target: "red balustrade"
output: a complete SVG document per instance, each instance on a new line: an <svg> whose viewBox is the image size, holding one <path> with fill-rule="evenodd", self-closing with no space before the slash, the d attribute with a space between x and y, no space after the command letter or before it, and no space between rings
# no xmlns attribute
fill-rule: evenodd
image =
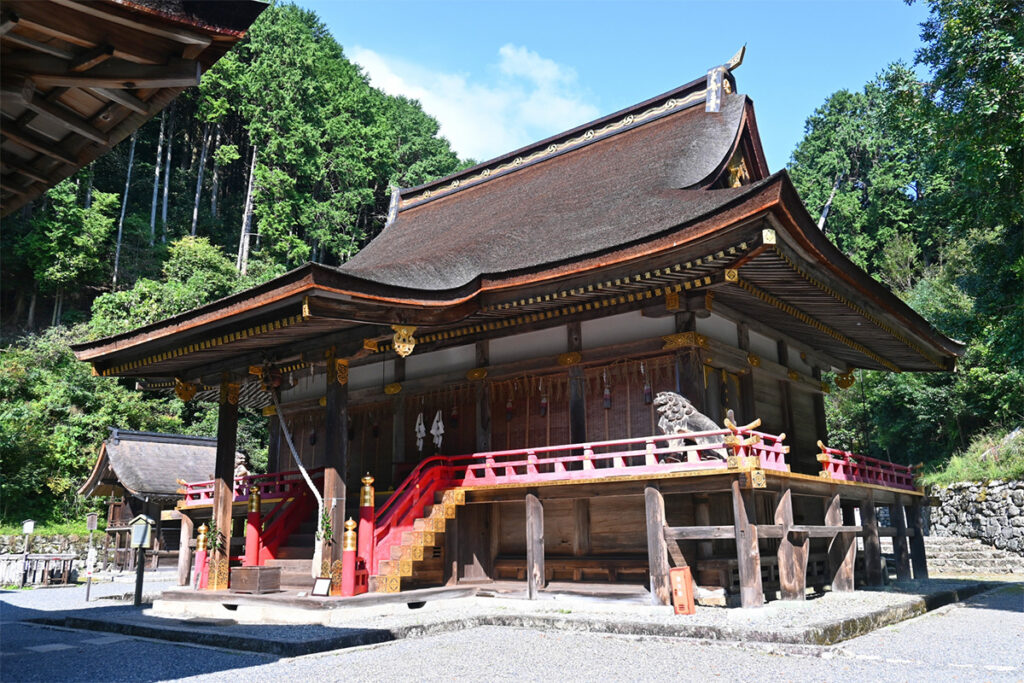
<svg viewBox="0 0 1024 683"><path fill-rule="evenodd" d="M816 457L822 465L823 476L836 480L871 484L909 490L916 490L912 466L898 464L828 447L818 440L817 444L822 452Z"/></svg>
<svg viewBox="0 0 1024 683"><path fill-rule="evenodd" d="M258 488L261 498L265 503L295 497L299 489L306 487L305 481L298 470L282 472L248 475L234 479L234 503L248 502L250 489L254 487ZM214 497L214 480L195 482L186 482L178 492L183 493L182 508L212 506ZM307 471L312 479L322 478L323 467Z"/></svg>

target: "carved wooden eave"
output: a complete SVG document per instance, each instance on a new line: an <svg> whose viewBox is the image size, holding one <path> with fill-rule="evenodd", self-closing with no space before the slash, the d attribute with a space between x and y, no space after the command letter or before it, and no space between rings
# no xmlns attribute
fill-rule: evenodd
<svg viewBox="0 0 1024 683"><path fill-rule="evenodd" d="M90 3L67 0L5 0L0 11L0 67L3 86L0 95L2 154L0 189L3 216L10 214L106 152L167 106L185 88L198 84L200 76L244 36L244 32L266 5L262 2L200 3L188 0L167 3L148 0L98 0Z"/></svg>

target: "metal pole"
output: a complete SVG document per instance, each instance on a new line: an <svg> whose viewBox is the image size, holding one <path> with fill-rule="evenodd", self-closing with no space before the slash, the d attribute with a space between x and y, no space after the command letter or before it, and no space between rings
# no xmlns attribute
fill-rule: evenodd
<svg viewBox="0 0 1024 683"><path fill-rule="evenodd" d="M139 547L136 562L136 579L134 599L134 606L139 607L142 602L142 594L144 574L145 552L145 548Z"/></svg>

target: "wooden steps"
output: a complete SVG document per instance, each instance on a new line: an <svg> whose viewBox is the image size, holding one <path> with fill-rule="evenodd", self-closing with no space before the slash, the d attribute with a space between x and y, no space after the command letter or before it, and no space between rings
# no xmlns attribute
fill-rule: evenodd
<svg viewBox="0 0 1024 683"><path fill-rule="evenodd" d="M440 494L440 501L424 508L424 516L413 520L412 529L401 534L401 544L390 546L388 559L379 561L378 574L371 579L371 586L376 585L376 592L393 593L422 585L439 584L443 579L443 544L448 520L455 520L457 508L465 503L465 492L460 489L450 489Z"/></svg>
<svg viewBox="0 0 1024 683"><path fill-rule="evenodd" d="M281 567L281 589L311 590L315 581L311 575L312 561L311 557L307 559L271 559L264 562L267 567Z"/></svg>

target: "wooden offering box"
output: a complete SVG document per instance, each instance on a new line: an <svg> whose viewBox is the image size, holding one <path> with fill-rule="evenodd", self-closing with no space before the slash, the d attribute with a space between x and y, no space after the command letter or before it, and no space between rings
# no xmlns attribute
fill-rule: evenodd
<svg viewBox="0 0 1024 683"><path fill-rule="evenodd" d="M230 591L238 593L245 593L260 594L279 591L281 584L281 567L251 566L249 567L236 567L231 569L230 576Z"/></svg>

